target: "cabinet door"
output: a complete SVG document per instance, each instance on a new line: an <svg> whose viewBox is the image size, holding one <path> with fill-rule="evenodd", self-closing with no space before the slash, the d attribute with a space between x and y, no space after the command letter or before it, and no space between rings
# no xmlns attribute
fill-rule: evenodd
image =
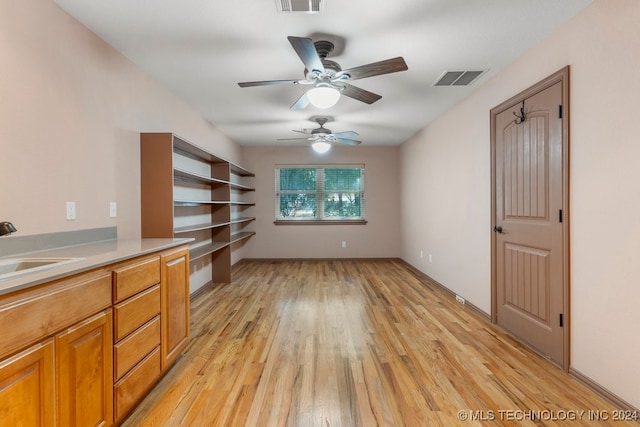
<svg viewBox="0 0 640 427"><path fill-rule="evenodd" d="M55 418L54 405L55 401L54 364L54 345L53 340L47 340L28 349L12 357L0 362L0 426L4 427L27 426L55 426Z"/></svg>
<svg viewBox="0 0 640 427"><path fill-rule="evenodd" d="M58 425L65 426L107 426L113 423L113 402L112 355L113 351L112 336L112 315L109 309L73 326L56 336L56 348L58 353L56 359L56 367L58 394Z"/></svg>
<svg viewBox="0 0 640 427"><path fill-rule="evenodd" d="M163 253L161 257L161 328L162 334L161 341L162 371L166 370L177 358L183 349L187 346L189 337L189 254L187 248L182 247L177 250Z"/></svg>

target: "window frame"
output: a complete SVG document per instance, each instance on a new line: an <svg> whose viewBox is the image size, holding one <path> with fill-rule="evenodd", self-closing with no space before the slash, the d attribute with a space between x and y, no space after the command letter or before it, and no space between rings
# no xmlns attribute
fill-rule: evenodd
<svg viewBox="0 0 640 427"><path fill-rule="evenodd" d="M275 219L274 224L279 225L363 225L367 223L366 216L366 194L365 187L366 173L364 164L310 164L306 165L276 165L274 169L275 195ZM356 193L360 195L360 204L361 214L359 217L351 219L347 217L330 218L324 216L325 206L325 198L327 194L334 193L341 193L346 191L334 190L324 190L325 174L326 169L360 169L360 190L356 191L348 191L351 193ZM282 194L287 194L287 190L281 191L279 181L281 169L316 169L315 186L315 190L288 190L293 194L315 194L317 212L315 218L299 218L291 217L287 218L280 215L280 198Z"/></svg>

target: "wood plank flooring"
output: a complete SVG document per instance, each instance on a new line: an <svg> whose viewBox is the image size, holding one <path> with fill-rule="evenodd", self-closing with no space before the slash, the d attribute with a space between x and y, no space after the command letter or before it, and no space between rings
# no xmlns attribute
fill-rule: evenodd
<svg viewBox="0 0 640 427"><path fill-rule="evenodd" d="M416 276L399 260L346 261L295 261L243 261L234 266L233 283L208 289L192 300L191 328L192 339L184 355L123 425L128 426L359 426L587 425L638 426L633 422L613 421L614 408L575 379L523 346L436 287Z"/></svg>

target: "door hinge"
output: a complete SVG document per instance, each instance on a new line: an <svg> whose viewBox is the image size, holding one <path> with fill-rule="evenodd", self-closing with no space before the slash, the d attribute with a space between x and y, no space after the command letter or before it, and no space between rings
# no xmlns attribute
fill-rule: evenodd
<svg viewBox="0 0 640 427"><path fill-rule="evenodd" d="M563 118L563 107L564 106L560 105L558 107L558 118L561 119Z"/></svg>
<svg viewBox="0 0 640 427"><path fill-rule="evenodd" d="M563 212L561 208L559 211L559 222L562 223L563 221Z"/></svg>
<svg viewBox="0 0 640 427"><path fill-rule="evenodd" d="M563 318L563 313L560 313L559 316L559 326L562 327L563 327L564 323Z"/></svg>

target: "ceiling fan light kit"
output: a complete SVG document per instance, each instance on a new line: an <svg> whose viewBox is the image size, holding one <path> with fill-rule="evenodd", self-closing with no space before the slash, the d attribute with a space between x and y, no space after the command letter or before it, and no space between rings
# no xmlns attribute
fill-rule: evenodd
<svg viewBox="0 0 640 427"><path fill-rule="evenodd" d="M311 104L316 107L321 109L325 109L333 107L338 101L340 97L340 91L334 88L322 83L321 83L316 87L311 89L307 92L307 96Z"/></svg>
<svg viewBox="0 0 640 427"><path fill-rule="evenodd" d="M314 151L320 154L323 154L329 151L331 147L331 144L325 141L320 140L313 143L312 142L312 147Z"/></svg>

